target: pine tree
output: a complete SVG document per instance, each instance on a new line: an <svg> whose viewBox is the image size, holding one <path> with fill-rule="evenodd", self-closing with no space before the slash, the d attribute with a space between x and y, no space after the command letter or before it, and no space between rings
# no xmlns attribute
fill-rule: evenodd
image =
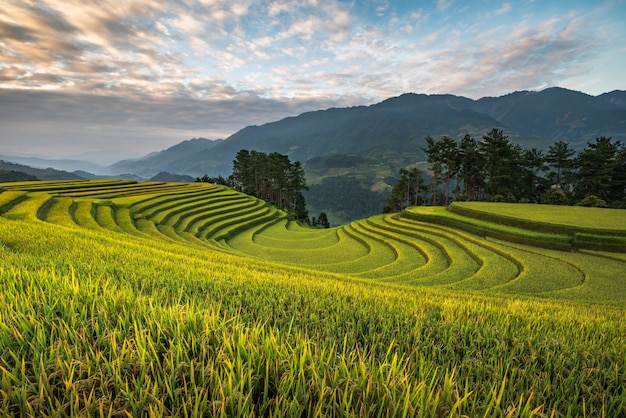
<svg viewBox="0 0 626 418"><path fill-rule="evenodd" d="M577 176L577 183L575 187L576 199L582 199L589 195L593 195L607 202L611 202L620 196L611 190L616 189L616 182L614 182L614 176L619 173L620 161L619 159L621 143L619 141L615 142L609 137L602 136L596 139L594 143L588 143L588 146L579 153L576 160Z"/></svg>
<svg viewBox="0 0 626 418"><path fill-rule="evenodd" d="M556 141L553 145L549 147L545 160L552 169L548 175L555 189L559 189L566 193L571 192L572 170L574 159L575 151L570 148L568 144L562 141Z"/></svg>
<svg viewBox="0 0 626 418"><path fill-rule="evenodd" d="M520 148L512 145L503 131L494 128L483 136L483 141L479 144L481 152L484 156L486 177L486 190L488 197L496 198L509 196L516 190L513 175L520 172L518 168Z"/></svg>
<svg viewBox="0 0 626 418"><path fill-rule="evenodd" d="M479 148L478 142L467 133L461 141L459 147L459 164L460 180L463 184L463 193L467 199L471 201L479 199L484 186L484 157Z"/></svg>
<svg viewBox="0 0 626 418"><path fill-rule="evenodd" d="M256 151L239 150L233 163L233 173L229 178L234 188L264 200L294 214L295 218L308 223L308 216L304 197L302 191L307 189L304 171L300 162L291 163L288 156L274 152L270 154Z"/></svg>
<svg viewBox="0 0 626 418"><path fill-rule="evenodd" d="M422 196L426 188L420 174L419 170L415 167L410 170L404 169L400 169L400 178L393 187L391 194L386 205L383 210L384 213L399 212L411 205L418 205L423 204L423 200Z"/></svg>
<svg viewBox="0 0 626 418"><path fill-rule="evenodd" d="M428 146L424 151L433 174L432 199L432 205L436 206L438 201L437 197L438 185L439 177L441 172L442 158L441 146L439 142L434 140L430 135L425 138L425 140Z"/></svg>

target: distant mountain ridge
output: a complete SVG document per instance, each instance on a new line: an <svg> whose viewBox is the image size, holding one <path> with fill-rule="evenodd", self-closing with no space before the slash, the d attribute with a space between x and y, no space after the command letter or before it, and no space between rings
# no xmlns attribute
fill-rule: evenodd
<svg viewBox="0 0 626 418"><path fill-rule="evenodd" d="M0 160L0 170L11 172L24 173L32 178L24 179L26 181L31 181L35 179L42 180L80 180L85 179L78 175L64 171L51 168L41 169L6 161Z"/></svg>
<svg viewBox="0 0 626 418"><path fill-rule="evenodd" d="M375 207L384 207L387 192L395 182L400 168L415 164L423 171L427 169L424 153L426 135L437 138L445 134L458 139L467 133L479 139L492 128L502 129L512 141L524 147L545 150L557 140L568 142L573 149L580 150L597 137L603 135L626 141L626 91L615 91L596 96L556 87L540 91L520 91L497 97L487 97L476 100L448 94L432 95L409 93L387 99L377 104L314 111L257 126L248 126L221 141L195 140L185 141L159 153L154 153L141 159L117 163L108 169L113 173L135 173L147 179L162 171L193 176L228 176L232 171L232 162L237 152L242 149L281 153L302 162L310 190L304 193L311 217L324 210L335 225L376 213ZM344 190L343 196L351 202L338 202L339 190Z"/></svg>
<svg viewBox="0 0 626 418"><path fill-rule="evenodd" d="M304 193L312 217L323 211L327 212L332 223L336 224L371 215L371 208L384 207L386 193L394 182L400 168L415 165L423 171L427 169L424 153L426 135L437 138L445 134L458 139L467 133L479 139L492 128L502 129L511 141L524 147L545 150L557 140L565 141L575 150L582 150L587 143L602 135L626 142L626 91L617 90L596 96L562 88L555 87L539 91L519 91L498 97L486 97L476 100L448 94L431 95L408 93L370 105L318 110L260 125L247 126L225 139L194 138L137 159L120 161L105 168L101 174L149 179L162 172L193 177L227 175L232 172L232 163L238 150L244 149L287 154L292 161L301 160L311 191ZM350 208L338 208L338 190L350 190ZM88 173L79 172L81 176L87 177ZM367 212L358 212L367 207Z"/></svg>
<svg viewBox="0 0 626 418"><path fill-rule="evenodd" d="M0 155L0 160L7 161L33 168L42 169L52 168L58 170L69 172L80 171L84 171L97 174L103 172L106 167L93 162L81 160L69 159L50 159L52 160L36 157L28 157L8 155Z"/></svg>
<svg viewBox="0 0 626 418"><path fill-rule="evenodd" d="M604 135L623 140L626 136L626 92L616 91L598 96L591 96L580 92L559 88L551 88L538 92L523 91L496 98L484 98L477 101L473 108L478 111L488 114L513 131L543 137L551 143L558 140L566 141L575 149L580 149L598 136Z"/></svg>
<svg viewBox="0 0 626 418"><path fill-rule="evenodd" d="M241 149L252 149L264 152L277 152L289 155L294 160L305 162L311 158L344 155L357 155L388 165L392 171L424 159L425 135L462 137L466 132L478 138L492 127L503 129L513 141L523 146L545 149L557 140L567 141L574 149L581 149L597 136L604 135L622 140L626 140L626 91L615 91L596 96L556 87L537 92L521 91L498 97L487 97L476 100L453 95L430 95L410 93L388 99L374 105L318 110L258 126L247 126L224 140L212 141L200 138L184 141L168 149L137 160L120 161L108 168L111 173L133 173L147 178L164 170L174 173L196 176L207 174L213 176L230 174L235 153Z"/></svg>
<svg viewBox="0 0 626 418"><path fill-rule="evenodd" d="M165 150L158 152L154 152L138 159L132 159L119 161L108 167L108 171L115 174L130 173L146 178L149 178L166 171L178 174L187 174L191 172L197 173L193 176L199 176L202 170L196 171L193 167L193 162L187 162L188 158L211 149L219 144L224 140L211 140L204 138L193 138L181 142Z"/></svg>

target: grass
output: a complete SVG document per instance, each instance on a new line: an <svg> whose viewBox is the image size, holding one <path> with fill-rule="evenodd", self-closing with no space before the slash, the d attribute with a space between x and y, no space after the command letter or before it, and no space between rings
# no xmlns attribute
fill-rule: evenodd
<svg viewBox="0 0 626 418"><path fill-rule="evenodd" d="M41 219L52 224L70 227L76 227L76 224L73 219L72 216L74 201L68 197L55 197L49 201L50 203L45 214Z"/></svg>
<svg viewBox="0 0 626 418"><path fill-rule="evenodd" d="M575 206L563 206L528 204L512 204L497 202L454 202L449 209L461 213L470 213L481 214L492 219L499 217L515 220L523 220L532 224L539 229L543 226L553 226L557 229L566 230L570 227L576 230L599 230L619 232L626 235L626 211L620 210L609 210L601 208L595 208Z"/></svg>
<svg viewBox="0 0 626 418"><path fill-rule="evenodd" d="M567 235L541 232L533 229L528 229L512 226L506 223L495 222L478 218L464 216L447 210L442 207L410 207L402 215L411 219L422 220L428 222L438 223L444 225L465 230L469 232L483 236L492 236L498 238L509 240L515 240L522 243L531 245L552 247L567 250L572 248L571 245L572 238Z"/></svg>
<svg viewBox="0 0 626 418"><path fill-rule="evenodd" d="M175 210L171 204L198 189L174 195L148 193L112 199L112 205L97 200L55 197L39 192L24 196L11 190L0 195L0 270L0 416L407 416L414 417L501 416L523 417L618 416L626 415L626 297L622 281L626 260L619 254L599 251L563 252L481 237L450 227L386 215L329 230L313 230L289 221L281 211L264 221L242 220L232 237L220 243L181 233L155 214ZM59 227L72 218L81 226ZM292 244L275 245L278 238Z"/></svg>

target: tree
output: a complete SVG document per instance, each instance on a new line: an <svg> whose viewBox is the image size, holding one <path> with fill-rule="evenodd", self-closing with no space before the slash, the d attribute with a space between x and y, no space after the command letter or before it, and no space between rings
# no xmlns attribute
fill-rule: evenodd
<svg viewBox="0 0 626 418"><path fill-rule="evenodd" d="M320 226L324 228L330 228L330 224L328 220L327 215L325 212L321 212L319 216L316 221L313 221L313 225L316 226Z"/></svg>
<svg viewBox="0 0 626 418"><path fill-rule="evenodd" d="M287 175L286 201L290 208L296 211L302 211L304 208L297 207L300 203L304 203L304 198L302 194L302 190L308 190L306 183L305 174L300 161L296 161L287 167L286 177Z"/></svg>
<svg viewBox="0 0 626 418"><path fill-rule="evenodd" d="M391 194L387 203L383 210L384 213L399 212L408 206L413 205L417 206L423 204L422 196L426 188L420 174L419 170L415 167L410 170L404 169L400 169L400 178L393 187Z"/></svg>
<svg viewBox="0 0 626 418"><path fill-rule="evenodd" d="M256 189L256 185L254 184L252 160L252 156L248 150L242 149L236 154L236 158L233 162L233 171L231 176L233 180L233 188L241 191L245 193L250 192Z"/></svg>
<svg viewBox="0 0 626 418"><path fill-rule="evenodd" d="M239 150L233 163L233 174L229 177L233 188L262 199L276 206L293 214L297 220L308 222L308 215L306 209L305 201L302 191L307 189L304 171L300 162L291 163L287 156L275 152L268 154L256 151Z"/></svg>
<svg viewBox="0 0 626 418"><path fill-rule="evenodd" d="M471 201L479 199L484 186L484 157L479 148L478 142L468 134L465 134L459 145L459 173L463 186L463 193L467 199Z"/></svg>
<svg viewBox="0 0 626 418"><path fill-rule="evenodd" d="M205 182L215 184L225 185L229 187L233 187L232 181L231 177L227 178L224 178L224 177L220 175L216 177L210 177L206 174L203 175L203 176L195 178L195 182Z"/></svg>
<svg viewBox="0 0 626 418"><path fill-rule="evenodd" d="M568 144L562 141L556 141L554 145L550 146L546 155L545 160L552 169L548 175L548 177L552 182L556 189L560 189L565 193L571 191L570 186L572 179L572 168L574 161L572 157L575 155L575 151L570 148Z"/></svg>
<svg viewBox="0 0 626 418"><path fill-rule="evenodd" d="M512 194L515 190L513 174L518 172L518 165L521 148L513 146L509 141L507 135L504 135L503 131L494 128L483 136L483 141L479 144L481 152L484 156L485 162L486 182L486 190L488 197L507 196Z"/></svg>
<svg viewBox="0 0 626 418"><path fill-rule="evenodd" d="M440 157L445 176L445 190L443 198L443 206L448 206L449 199L450 183L455 178L459 170L459 151L457 142L449 136L445 135L438 141ZM454 194L458 196L458 192Z"/></svg>
<svg viewBox="0 0 626 418"><path fill-rule="evenodd" d="M620 197L620 193L614 191L619 188L620 176L614 182L614 176L619 173L620 161L619 157L621 144L619 141L615 142L609 137L602 136L597 138L594 143L588 143L588 146L579 153L576 160L576 165L577 171L576 175L577 181L575 189L575 197L580 200L588 195L593 195L607 202L611 202Z"/></svg>
<svg viewBox="0 0 626 418"><path fill-rule="evenodd" d="M626 144L620 143L618 141L618 151L616 157L616 165L614 169L613 180L610 193L611 194L612 202L611 201L613 207L626 209Z"/></svg>
<svg viewBox="0 0 626 418"><path fill-rule="evenodd" d="M547 168L545 162L545 158L542 151L533 148L531 149L522 150L522 156L520 164L522 172L521 187L519 191L520 197L530 202L538 203L540 201L540 197L547 189L545 180L541 175Z"/></svg>
<svg viewBox="0 0 626 418"><path fill-rule="evenodd" d="M441 169L442 160L443 158L441 150L441 146L439 142L434 140L430 135L425 138L425 140L428 146L424 151L427 157L427 162L430 163L430 168L433 172L432 201L432 205L435 206L437 205L437 194L438 182Z"/></svg>

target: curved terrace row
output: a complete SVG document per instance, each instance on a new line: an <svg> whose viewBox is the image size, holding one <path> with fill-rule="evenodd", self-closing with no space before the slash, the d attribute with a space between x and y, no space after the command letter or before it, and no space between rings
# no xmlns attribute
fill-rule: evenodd
<svg viewBox="0 0 626 418"><path fill-rule="evenodd" d="M399 215L379 215L331 229L316 229L302 226L288 219L286 214L260 200L222 186L202 183L139 183L122 181L60 182L1 184L0 213L8 219L37 219L62 226L117 233L147 239L155 239L234 253L273 262L395 284L437 286L468 290L536 295L587 300L589 292L596 301L625 301L626 293L616 280L626 269L626 259L619 254L593 251L577 252L560 251L571 244L569 235L532 229L533 221L509 214L518 223L512 226L500 221L504 215L492 215L494 210L481 212L461 205L453 205L454 213L441 208L412 208ZM611 243L622 239L620 230L612 231ZM563 228L569 232L572 225ZM505 240L516 235L518 239Z"/></svg>

